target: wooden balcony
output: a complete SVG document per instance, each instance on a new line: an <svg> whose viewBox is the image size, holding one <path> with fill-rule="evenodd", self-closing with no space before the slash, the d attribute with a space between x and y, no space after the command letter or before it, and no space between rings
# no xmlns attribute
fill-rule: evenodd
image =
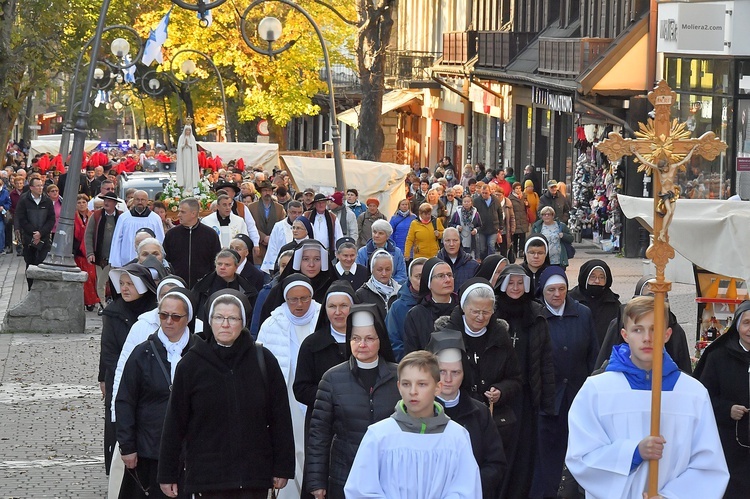
<svg viewBox="0 0 750 499"><path fill-rule="evenodd" d="M527 47L529 43L536 35L536 33L524 32L496 31L479 31L477 34L477 52L478 56L477 67L503 69L522 51Z"/></svg>
<svg viewBox="0 0 750 499"><path fill-rule="evenodd" d="M579 75L608 48L613 40L608 38L540 38L539 45L539 73L562 77L575 78Z"/></svg>
<svg viewBox="0 0 750 499"><path fill-rule="evenodd" d="M443 33L443 64L464 64L474 57L477 52L477 31L465 31L463 32L447 32Z"/></svg>

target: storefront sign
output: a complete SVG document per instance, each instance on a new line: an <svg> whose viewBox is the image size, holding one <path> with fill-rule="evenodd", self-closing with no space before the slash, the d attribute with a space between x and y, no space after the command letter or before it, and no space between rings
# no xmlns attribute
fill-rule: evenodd
<svg viewBox="0 0 750 499"><path fill-rule="evenodd" d="M750 157L737 157L736 162L736 170L739 172L750 172Z"/></svg>
<svg viewBox="0 0 750 499"><path fill-rule="evenodd" d="M535 104L545 106L550 110L559 112L572 113L573 109L573 100L571 95L556 94L542 88L534 87L532 99Z"/></svg>
<svg viewBox="0 0 750 499"><path fill-rule="evenodd" d="M725 53L725 47L731 46L725 38L728 34L727 17L727 4L710 2L698 4L692 3L665 3L659 4L658 43L657 51L664 52L681 53L690 52L711 53Z"/></svg>

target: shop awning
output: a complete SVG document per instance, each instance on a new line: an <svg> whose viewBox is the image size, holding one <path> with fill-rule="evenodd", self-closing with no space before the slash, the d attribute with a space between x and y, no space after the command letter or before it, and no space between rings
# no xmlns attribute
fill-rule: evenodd
<svg viewBox="0 0 750 499"><path fill-rule="evenodd" d="M626 93L638 94L648 90L647 73L648 13L618 36L594 64L578 77L578 90L582 95L595 94L606 95L610 94L619 95Z"/></svg>
<svg viewBox="0 0 750 499"><path fill-rule="evenodd" d="M389 92L383 95L381 114L385 114L391 111L402 107L416 99L421 99L422 95L422 91L413 91L397 89ZM361 105L355 107L347 110L337 115L338 120L356 129L359 124L359 116Z"/></svg>

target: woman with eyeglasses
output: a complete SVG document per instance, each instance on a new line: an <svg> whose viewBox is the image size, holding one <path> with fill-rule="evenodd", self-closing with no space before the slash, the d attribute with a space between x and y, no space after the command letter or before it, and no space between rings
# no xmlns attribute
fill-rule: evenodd
<svg viewBox="0 0 750 499"><path fill-rule="evenodd" d="M749 386L750 356L750 301L744 301L736 308L730 328L707 348L696 370L710 397L730 476L724 498L730 499L750 497L750 418L750 390Z"/></svg>
<svg viewBox="0 0 750 499"><path fill-rule="evenodd" d="M179 361L196 340L188 325L193 320L194 304L190 291L183 288L172 288L160 301L157 311L160 326L132 351L124 368L120 385L114 404L117 417L116 432L121 458L126 466L118 496L123 499L144 499L148 497L162 497L157 479L159 451L161 435L175 371Z"/></svg>
<svg viewBox="0 0 750 499"><path fill-rule="evenodd" d="M315 331L321 306L313 297L313 288L311 280L303 274L291 274L280 283L284 302L272 312L270 317L263 322L257 338L278 360L287 386L288 402L290 407L293 426L296 455L296 469L293 481L288 488L280 497L299 498L302 491L304 456L304 425L306 408L296 400L293 389L300 347L304 340Z"/></svg>
<svg viewBox="0 0 750 499"><path fill-rule="evenodd" d="M289 405L284 378L276 358L269 350L253 342L248 329L250 305L245 295L231 288L215 293L209 300L209 321L206 325L207 340L198 342L183 356L175 373L162 434L158 468L158 479L162 493L168 497L200 497L204 499L237 498L266 499L270 488L283 489L294 474L294 444ZM184 469L184 485L179 484Z"/></svg>
<svg viewBox="0 0 750 499"><path fill-rule="evenodd" d="M516 443L517 416L513 408L521 389L521 375L518 362L508 330L508 324L503 320L498 318L495 311L495 291L489 281L483 278L473 278L466 281L459 290L459 306L452 311L447 328L462 332L466 349L463 356L464 372L464 380L462 386L473 398L487 405L490 409L499 432L507 455L511 455ZM501 490L505 490L508 477L506 473ZM506 497L501 492L500 497Z"/></svg>
<svg viewBox="0 0 750 499"><path fill-rule="evenodd" d="M374 304L368 303L353 306L347 319L345 348L348 360L328 370L323 376L318 388L308 439L305 474L306 487L316 499L343 499L345 484L359 445L369 425L390 417L400 397L397 385L397 366L384 325Z"/></svg>
<svg viewBox="0 0 750 499"><path fill-rule="evenodd" d="M431 334L434 330L434 323L437 318L451 314L458 304L458 300L454 291L454 277L450 266L441 259L436 257L428 259L422 268L418 299L419 303L408 311L404 321L403 337L404 355L413 351L425 349L431 338Z"/></svg>
<svg viewBox="0 0 750 499"><path fill-rule="evenodd" d="M297 274L303 275L309 279L313 289L313 299L319 303L323 302L328 289L332 282L336 280L335 271L328 259L328 252L318 240L314 239L303 240L295 249L293 258L280 274L279 283L270 290L266 299L262 306L260 318L261 323L270 317L271 313L283 303L283 287L281 283L289 276Z"/></svg>

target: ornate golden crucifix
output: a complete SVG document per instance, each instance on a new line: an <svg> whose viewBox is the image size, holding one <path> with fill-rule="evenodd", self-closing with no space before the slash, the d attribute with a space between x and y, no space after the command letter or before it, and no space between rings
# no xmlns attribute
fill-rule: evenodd
<svg viewBox="0 0 750 499"><path fill-rule="evenodd" d="M613 131L606 139L595 147L615 163L625 156L635 156L635 160L641 164L637 170L653 177L654 206L653 229L654 238L645 255L654 262L656 269L656 279L649 284L655 295L653 352L663 351L665 327L665 298L672 284L665 280L664 273L668 260L674 257L674 250L669 244L668 230L680 192L676 182L677 170L685 170L685 166L695 154L712 161L727 148L727 144L723 142L711 131L698 138L691 138L685 124L671 118L671 108L676 100L676 94L663 79L647 97L654 107L655 117L645 124L641 123L635 139L626 139ZM661 355L654 355L652 373L651 435L658 436L660 423L663 359ZM650 460L649 466L648 497L658 496L658 461Z"/></svg>

